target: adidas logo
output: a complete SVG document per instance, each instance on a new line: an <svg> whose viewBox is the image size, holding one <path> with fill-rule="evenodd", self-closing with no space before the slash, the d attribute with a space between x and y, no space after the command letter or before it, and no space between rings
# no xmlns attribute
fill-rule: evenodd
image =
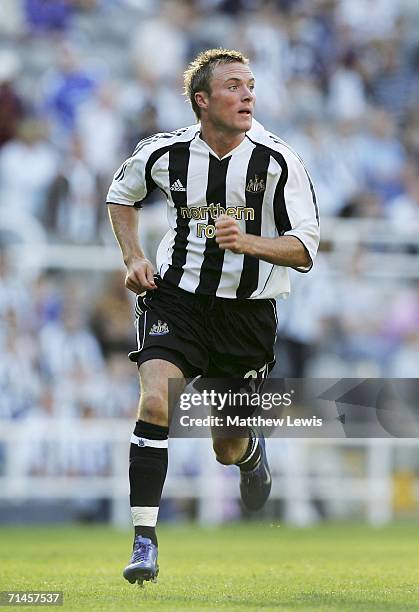
<svg viewBox="0 0 419 612"><path fill-rule="evenodd" d="M163 335L169 333L169 328L167 323L160 320L158 320L158 322L153 324L149 332L149 335Z"/></svg>
<svg viewBox="0 0 419 612"><path fill-rule="evenodd" d="M170 191L185 192L186 190L186 188L184 187L179 179L177 179L170 187Z"/></svg>

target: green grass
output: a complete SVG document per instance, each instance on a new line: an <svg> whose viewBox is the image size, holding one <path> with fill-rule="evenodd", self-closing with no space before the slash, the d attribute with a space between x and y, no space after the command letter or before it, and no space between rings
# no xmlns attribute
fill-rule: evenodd
<svg viewBox="0 0 419 612"><path fill-rule="evenodd" d="M358 525L336 524L301 530L281 526L248 523L213 529L203 529L192 526L168 527L162 526L159 531L160 545L160 576L157 584L148 583L142 589L123 580L121 573L129 555L130 534L102 527L0 528L0 590L64 590L64 609L119 610L219 610L335 610L340 612L348 610L381 611L419 610L419 549L418 526L414 524L397 524L380 530Z"/></svg>

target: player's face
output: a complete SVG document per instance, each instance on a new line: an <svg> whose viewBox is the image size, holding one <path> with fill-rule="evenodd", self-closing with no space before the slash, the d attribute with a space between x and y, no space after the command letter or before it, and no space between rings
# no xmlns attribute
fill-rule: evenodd
<svg viewBox="0 0 419 612"><path fill-rule="evenodd" d="M228 132L239 133L247 132L251 128L255 102L254 85L254 77L249 67L239 62L215 66L211 82L211 94L205 96L207 119L215 128Z"/></svg>

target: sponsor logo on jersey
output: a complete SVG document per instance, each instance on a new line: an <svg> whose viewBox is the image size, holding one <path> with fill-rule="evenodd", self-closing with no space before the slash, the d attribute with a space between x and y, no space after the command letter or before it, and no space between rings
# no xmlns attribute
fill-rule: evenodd
<svg viewBox="0 0 419 612"><path fill-rule="evenodd" d="M265 181L263 179L259 179L258 175L255 175L253 179L250 179L246 187L246 191L252 193L258 193L264 191L266 187L265 185Z"/></svg>
<svg viewBox="0 0 419 612"><path fill-rule="evenodd" d="M149 335L163 335L169 333L169 328L167 323L160 320L158 320L158 322L153 324L149 332Z"/></svg>
<svg viewBox="0 0 419 612"><path fill-rule="evenodd" d="M253 220L255 215L254 208L248 207L238 204L233 204L229 206L224 206L219 203L210 203L212 204L201 206L181 206L180 211L182 218L198 220L207 220L209 217L215 221L221 214L226 214L236 219Z"/></svg>
<svg viewBox="0 0 419 612"><path fill-rule="evenodd" d="M187 191L186 190L186 189L182 184L182 183L178 178L170 187L170 191L183 192Z"/></svg>

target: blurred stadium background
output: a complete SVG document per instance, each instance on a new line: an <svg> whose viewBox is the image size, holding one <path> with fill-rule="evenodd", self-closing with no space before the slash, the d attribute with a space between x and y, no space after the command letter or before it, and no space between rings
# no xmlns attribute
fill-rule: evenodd
<svg viewBox="0 0 419 612"><path fill-rule="evenodd" d="M296 148L313 176L322 217L322 246L312 274L293 276L293 298L279 304L278 377L419 377L419 7L416 0L177 0L0 0L0 524L109 521L121 527L129 527L127 464L128 440L136 410L138 387L136 370L125 355L133 346L132 296L124 289L121 257L109 227L104 199L114 171L142 137L193 123L193 114L181 94L183 67L201 49L216 46L241 49L249 56L257 81L257 118ZM374 525L418 515L419 485L418 445L415 439L268 440L274 483L272 498L259 517L304 526L331 519L367 520ZM236 471L215 464L208 440L173 440L161 519L167 521L225 522L245 518L239 505ZM141 213L142 239L151 258L165 227L165 204L156 196Z"/></svg>

